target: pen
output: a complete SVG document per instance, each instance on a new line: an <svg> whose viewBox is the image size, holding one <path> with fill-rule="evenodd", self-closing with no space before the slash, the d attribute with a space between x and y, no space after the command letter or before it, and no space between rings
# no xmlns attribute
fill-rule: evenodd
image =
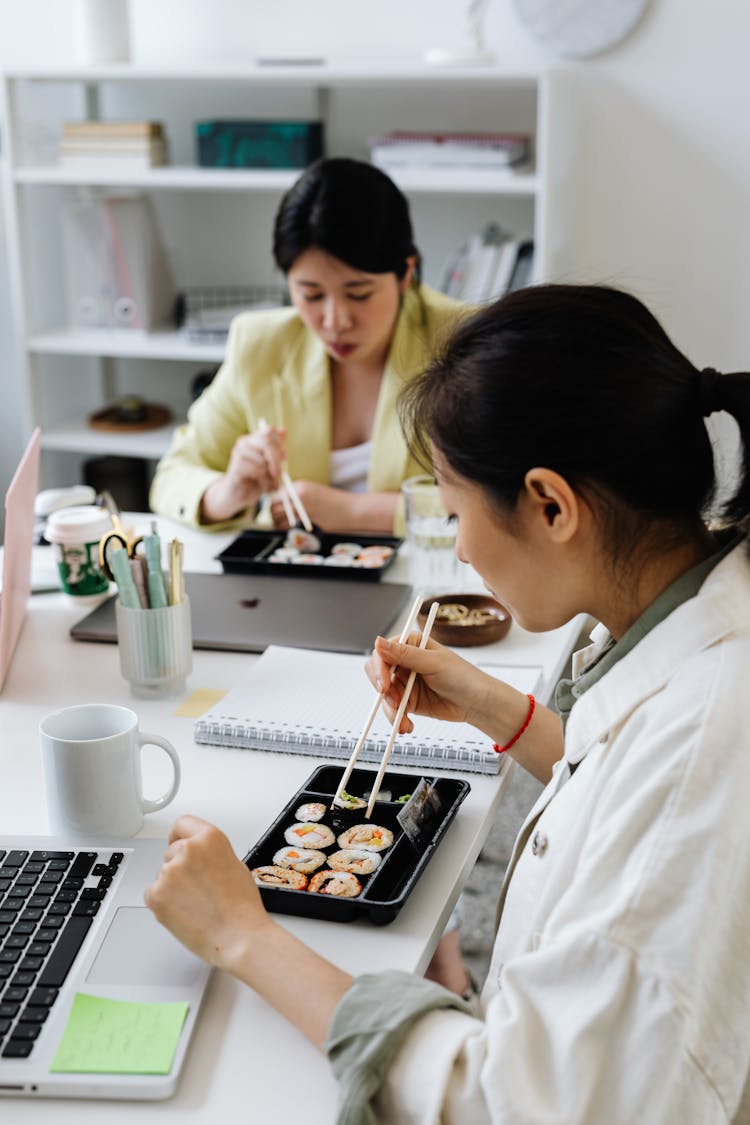
<svg viewBox="0 0 750 1125"><path fill-rule="evenodd" d="M169 545L169 604L174 605L182 602L184 595L184 588L182 564L183 546L181 540L173 539Z"/></svg>
<svg viewBox="0 0 750 1125"><path fill-rule="evenodd" d="M147 586L145 566L146 560L141 556L132 557L132 555L129 560L129 565L132 577L138 596L140 607L145 609L149 609L149 598Z"/></svg>
<svg viewBox="0 0 750 1125"><path fill-rule="evenodd" d="M161 541L156 529L156 523L152 520L151 527L151 534L143 537L147 567L147 581L150 606L154 608L164 608L167 604L167 595L161 565Z"/></svg>
<svg viewBox="0 0 750 1125"><path fill-rule="evenodd" d="M129 556L126 549L120 546L110 550L109 555L110 566L117 586L121 604L124 608L135 609L141 608L141 602L131 573Z"/></svg>

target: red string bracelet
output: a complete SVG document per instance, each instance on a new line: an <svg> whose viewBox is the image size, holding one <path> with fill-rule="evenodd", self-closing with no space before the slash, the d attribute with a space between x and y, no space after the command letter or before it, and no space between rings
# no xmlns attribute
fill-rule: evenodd
<svg viewBox="0 0 750 1125"><path fill-rule="evenodd" d="M496 743L493 744L493 749L498 753L506 752L517 742L527 729L532 719L535 710L536 702L535 698L533 694L527 694L529 705L528 711L524 721L521 726L506 745L502 746Z"/></svg>

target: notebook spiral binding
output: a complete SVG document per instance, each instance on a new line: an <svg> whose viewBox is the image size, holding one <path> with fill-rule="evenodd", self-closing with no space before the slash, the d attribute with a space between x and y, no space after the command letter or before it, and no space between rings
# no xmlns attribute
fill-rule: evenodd
<svg viewBox="0 0 750 1125"><path fill-rule="evenodd" d="M313 729L257 726L240 723L217 722L197 720L194 727L194 741L198 744L347 759L353 750L356 740L348 736L339 736L329 733L324 737ZM425 742L413 741L407 736L401 744L397 743L393 750L391 762L401 765L414 765L424 760L441 763L444 768L488 774L499 773L503 759L488 748L487 744L478 740L456 746L436 746ZM387 743L385 738L366 740L360 755L360 760L380 762Z"/></svg>

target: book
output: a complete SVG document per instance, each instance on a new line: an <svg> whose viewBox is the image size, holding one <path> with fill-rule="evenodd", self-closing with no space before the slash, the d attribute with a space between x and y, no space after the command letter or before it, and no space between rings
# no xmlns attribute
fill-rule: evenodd
<svg viewBox="0 0 750 1125"><path fill-rule="evenodd" d="M58 159L61 167L72 168L93 168L112 167L121 171L128 170L138 171L166 164L166 148L163 140L159 138L148 140L141 138L111 141L77 140L73 141L63 140L58 147Z"/></svg>
<svg viewBox="0 0 750 1125"><path fill-rule="evenodd" d="M163 123L154 121L135 121L87 120L86 121L64 122L62 128L63 139L72 139L93 138L97 139L130 138L136 137L146 139L162 136L164 131Z"/></svg>
<svg viewBox="0 0 750 1125"><path fill-rule="evenodd" d="M246 678L193 724L195 743L348 760L374 700L374 689L365 675L363 657L270 645L256 663ZM395 766L412 766L492 774L499 772L503 761L487 737L468 724L443 722L422 716L413 716L414 732L397 738L390 761ZM542 680L542 668L536 665L516 666L496 663L478 666L525 692L536 692ZM390 733L390 725L381 707L358 760L379 764Z"/></svg>
<svg viewBox="0 0 750 1125"><path fill-rule="evenodd" d="M435 167L505 167L527 160L529 153L529 138L527 134L505 133L414 133L396 131L369 140L371 161L382 168L396 168L408 165L417 165Z"/></svg>
<svg viewBox="0 0 750 1125"><path fill-rule="evenodd" d="M508 290L511 278L515 268L521 243L518 239L508 238L503 243L500 248L496 264L496 271L490 285L489 297L497 299L503 296Z"/></svg>

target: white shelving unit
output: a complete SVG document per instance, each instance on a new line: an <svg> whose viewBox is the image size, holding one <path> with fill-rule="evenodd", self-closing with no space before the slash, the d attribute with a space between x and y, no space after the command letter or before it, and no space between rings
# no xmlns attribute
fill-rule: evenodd
<svg viewBox="0 0 750 1125"><path fill-rule="evenodd" d="M27 428L40 423L48 467L51 454L82 458L112 453L157 460L169 442L172 426L142 434L106 435L87 427L86 415L122 393L140 393L171 406L178 420L188 407L190 378L198 368L220 363L224 346L191 343L168 325L155 332L71 328L66 314L61 219L64 192L77 187L133 188L150 194L176 286L231 284L278 284L270 253L270 228L280 196L298 176L298 171L206 169L193 164L194 122L214 118L322 118L328 154L367 158L367 138L395 129L528 132L532 138L532 161L519 170L405 170L394 177L409 198L426 281L435 281L449 251L489 220L535 242L535 281L565 276L571 235L568 220L568 170L575 155L570 72L520 72L511 67L465 68L320 66L165 69L112 64L98 67L17 70L2 76L3 192L19 357L16 377L24 381ZM163 120L166 126L172 164L142 172L79 171L56 166L56 145L62 121L89 117ZM45 476L62 476L59 461ZM72 481L78 471L69 467L63 471Z"/></svg>

